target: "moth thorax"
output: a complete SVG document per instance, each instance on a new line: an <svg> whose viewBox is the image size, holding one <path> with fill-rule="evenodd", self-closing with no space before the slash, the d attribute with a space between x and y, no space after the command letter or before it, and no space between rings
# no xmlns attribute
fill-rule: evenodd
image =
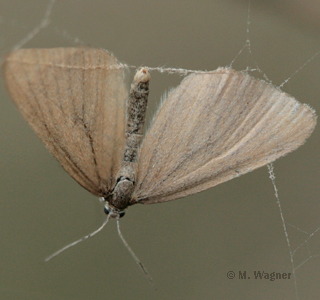
<svg viewBox="0 0 320 300"><path fill-rule="evenodd" d="M117 209L122 210L128 207L134 188L134 182L127 178L121 177L119 181L117 183L115 187L111 197L108 200L109 204L113 207Z"/></svg>

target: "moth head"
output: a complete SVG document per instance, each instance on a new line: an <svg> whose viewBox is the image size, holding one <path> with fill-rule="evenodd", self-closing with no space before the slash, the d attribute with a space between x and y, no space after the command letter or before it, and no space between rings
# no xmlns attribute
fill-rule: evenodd
<svg viewBox="0 0 320 300"><path fill-rule="evenodd" d="M104 208L105 215L106 214L111 216L109 217L116 218L121 218L125 215L125 211L124 210L120 210L113 207L106 201Z"/></svg>

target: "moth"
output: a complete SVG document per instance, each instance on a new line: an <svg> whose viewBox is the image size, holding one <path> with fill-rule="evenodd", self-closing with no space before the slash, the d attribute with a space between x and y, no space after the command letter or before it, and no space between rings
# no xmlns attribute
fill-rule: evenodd
<svg viewBox="0 0 320 300"><path fill-rule="evenodd" d="M126 208L135 204L149 204L166 202L197 193L254 170L276 160L301 146L311 134L316 124L316 114L309 106L301 103L267 82L253 78L245 73L226 68L219 68L214 71L187 75L178 87L172 91L159 109L147 133L143 136L149 89L150 74L147 68L138 69L128 94L124 82L123 67L112 54L100 49L82 48L54 48L50 49L21 49L8 54L4 66L4 77L11 97L26 120L43 142L46 147L68 173L84 188L104 201L107 215L118 219L124 215Z"/></svg>

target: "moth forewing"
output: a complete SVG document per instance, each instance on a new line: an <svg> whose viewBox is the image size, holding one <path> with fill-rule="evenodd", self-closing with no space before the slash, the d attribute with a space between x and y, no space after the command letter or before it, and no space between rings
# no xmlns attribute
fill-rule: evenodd
<svg viewBox="0 0 320 300"><path fill-rule="evenodd" d="M113 56L107 52L99 49L79 48L56 48L52 49L20 49L9 54L5 60L4 69L4 75L7 87L12 98L26 120L41 139L47 148L58 160L66 171L80 184L95 195L102 196L109 193L115 184L117 172L119 173L124 143L125 105L127 94L123 79L123 71L121 66Z"/></svg>
<svg viewBox="0 0 320 300"><path fill-rule="evenodd" d="M289 95L279 90L272 85L243 73L221 67L211 74L195 74L187 76L181 83L169 96L160 109L143 142L139 158L136 189L133 196L136 201L142 203L158 203L176 199L204 190L265 165L290 152L302 145L312 132L316 124L316 116L314 111L307 106L300 103Z"/></svg>

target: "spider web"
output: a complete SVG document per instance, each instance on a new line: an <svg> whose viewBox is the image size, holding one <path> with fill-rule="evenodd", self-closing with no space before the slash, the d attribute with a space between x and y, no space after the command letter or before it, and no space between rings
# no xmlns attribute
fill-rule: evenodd
<svg viewBox="0 0 320 300"><path fill-rule="evenodd" d="M310 266L316 265L320 270L318 258L320 254L319 238L320 224L319 220L308 223L304 223L300 220L295 223L294 220L287 221L288 203L279 191L279 188L285 195L285 188L278 185L275 174L273 165L268 166L269 175L274 191L275 204L278 206L278 217L281 221L283 233L283 238L287 245L288 253L283 253L283 259L289 258L291 268L288 272L292 272L293 278L291 285L294 293L287 295L288 299L293 296L296 299L311 299L320 289L316 286L308 287L308 282L319 281L320 277L315 278L312 276L320 276ZM39 41L43 37L51 34L59 38L58 45L61 39L75 45L86 45L91 43L70 32L60 24L58 15L55 11L56 5L63 6L60 1L48 0L43 6L42 13L35 18L34 24L25 26L24 21L21 22L13 17L8 17L0 13L0 25L2 28L0 39L0 59L2 63L5 54L9 51L23 47L34 40ZM247 21L244 27L245 31L245 43L227 66L234 67L240 59L241 56L246 56L244 70L257 75L270 82L273 77L265 73L258 62L260 60L256 56L257 52L254 48L255 41L251 39L251 29L255 26L252 22L251 17L255 13L250 7L250 2L247 7ZM305 74L317 64L315 62L319 52L315 51L310 55L306 55L304 61L296 63L296 69L286 74L291 74L278 85L279 89L287 86L301 73ZM162 66L147 66L150 71L155 71L160 73L175 74L184 76L191 73L209 72L205 69L199 70L185 68ZM21 37L10 43L7 34L12 28L16 31L22 31ZM139 65L123 63L123 67L129 69L136 69ZM305 206L311 205L312 201L310 197L304 198ZM250 287L248 287L248 294L246 299L252 299L248 296L250 293ZM303 280L299 275L300 271L303 275ZM100 47L99 43L95 43L94 46ZM315 195L313 202L318 200ZM308 181L301 184L308 184ZM312 160L312 157L307 158Z"/></svg>

